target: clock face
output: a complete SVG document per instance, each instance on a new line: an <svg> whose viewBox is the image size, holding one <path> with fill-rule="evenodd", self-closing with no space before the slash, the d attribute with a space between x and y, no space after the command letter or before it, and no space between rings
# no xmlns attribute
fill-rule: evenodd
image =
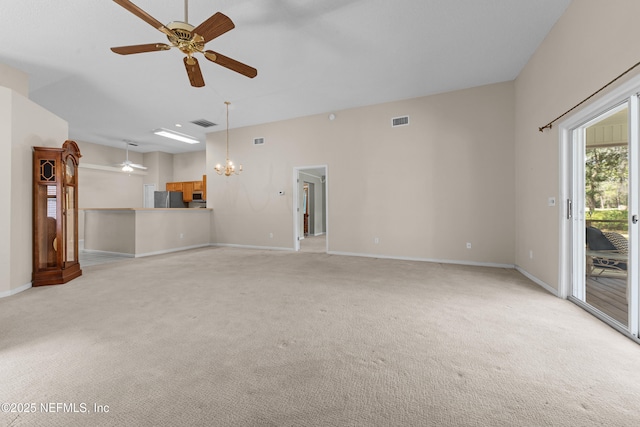
<svg viewBox="0 0 640 427"><path fill-rule="evenodd" d="M65 184L74 184L75 182L75 171L76 169L75 164L72 158L68 157L66 162L65 175Z"/></svg>

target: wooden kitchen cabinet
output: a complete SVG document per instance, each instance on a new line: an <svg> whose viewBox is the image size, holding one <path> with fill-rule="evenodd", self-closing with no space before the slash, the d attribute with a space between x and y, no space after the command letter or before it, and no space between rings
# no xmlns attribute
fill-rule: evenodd
<svg viewBox="0 0 640 427"><path fill-rule="evenodd" d="M191 202L193 199L194 182L182 182L183 201L186 203Z"/></svg>
<svg viewBox="0 0 640 427"><path fill-rule="evenodd" d="M166 185L166 191L183 191L183 183L181 182L167 182Z"/></svg>
<svg viewBox="0 0 640 427"><path fill-rule="evenodd" d="M183 194L183 201L186 203L193 201L193 192L202 192L203 196L202 200L206 200L206 175L203 175L203 180L201 181L170 182L166 182L166 191L181 191Z"/></svg>

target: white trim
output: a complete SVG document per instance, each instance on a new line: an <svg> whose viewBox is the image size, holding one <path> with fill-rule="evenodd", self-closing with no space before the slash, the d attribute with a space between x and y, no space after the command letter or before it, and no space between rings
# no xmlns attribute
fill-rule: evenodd
<svg viewBox="0 0 640 427"><path fill-rule="evenodd" d="M637 185L640 181L640 170L639 166L640 158L640 153L639 149L640 139L639 131L640 125L640 102L637 95L629 97L629 116L628 116L629 128L628 157L629 155L628 198L628 211L629 215L628 220L628 239L629 245L628 258L635 261L628 262L627 296L628 310L628 332L634 336L638 336L640 319L639 314L638 286L640 278L638 270L640 263L638 262L640 250L640 236L638 228L638 224L634 224L631 219L631 215L640 215L640 205L638 189Z"/></svg>
<svg viewBox="0 0 640 427"><path fill-rule="evenodd" d="M515 269L515 264L488 263L471 261L455 260L448 260L427 258L415 257L394 256L377 254L359 253L336 251L329 251L326 253L333 255L352 256L373 258L401 260L408 261L414 261L435 263L448 264L463 265L485 267L503 268L510 269Z"/></svg>
<svg viewBox="0 0 640 427"><path fill-rule="evenodd" d="M298 194L299 190L298 186L299 182L300 168L294 166L293 171L293 195L292 200L293 198L293 240L294 238L293 246L293 250L297 252L300 250L299 215L299 196Z"/></svg>
<svg viewBox="0 0 640 427"><path fill-rule="evenodd" d="M117 252L86 249L82 250L87 253L92 253L110 255L126 257L131 258L139 258L144 257L164 254L183 251L187 250L200 248L212 246L210 243L201 244L174 248L157 251L142 253L135 253L137 254Z"/></svg>
<svg viewBox="0 0 640 427"><path fill-rule="evenodd" d="M82 251L85 253L91 253L109 255L128 257L134 258L136 256L134 254L128 253L115 252L111 251L106 251L90 249L83 249Z"/></svg>
<svg viewBox="0 0 640 427"><path fill-rule="evenodd" d="M165 254L170 253L183 251L193 249L201 248L211 246L207 243L203 244L181 247L173 248L169 249L151 252L136 254L133 256L136 258Z"/></svg>
<svg viewBox="0 0 640 427"><path fill-rule="evenodd" d="M572 284L572 270L564 267L570 265L573 259L572 230L572 221L566 218L569 213L568 201L573 199L571 186L572 182L572 170L566 170L565 166L571 157L572 153L571 148L571 139L569 136L569 130L565 128L560 128L559 131L561 141L559 145L559 175L560 179L559 184L559 204L563 206L558 210L559 214L559 228L560 232L559 247L559 253L558 286L557 296L564 299L568 298Z"/></svg>
<svg viewBox="0 0 640 427"><path fill-rule="evenodd" d="M548 284L541 280L537 278L519 266L515 265L515 269L530 280L543 288L555 296L562 298L561 293L557 290Z"/></svg>
<svg viewBox="0 0 640 427"><path fill-rule="evenodd" d="M17 288L6 291L0 293L0 298L3 298L15 295L28 289L32 287L32 283L30 282Z"/></svg>
<svg viewBox="0 0 640 427"><path fill-rule="evenodd" d="M269 250L288 251L290 252L295 251L291 248L283 247L275 247L263 246L251 245L233 244L215 243L211 243L210 246L219 247L224 247L241 248L248 249L265 250Z"/></svg>

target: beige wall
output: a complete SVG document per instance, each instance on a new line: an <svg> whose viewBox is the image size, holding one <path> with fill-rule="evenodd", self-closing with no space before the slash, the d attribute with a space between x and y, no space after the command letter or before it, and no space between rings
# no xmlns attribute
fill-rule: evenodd
<svg viewBox="0 0 640 427"><path fill-rule="evenodd" d="M465 263L514 264L514 93L512 81L438 95L336 112L336 120L330 121L325 114L230 130L230 158L245 167L243 175L226 178L215 175L214 164L224 161L224 132L210 133L207 141L208 206L214 208L212 241L221 244L293 248L293 168L297 166L327 165L328 219L329 248L330 252L452 261ZM410 126L392 128L390 119L403 115L410 115ZM251 142L256 135L266 138L263 146L253 146ZM278 190L286 190L286 197L277 196ZM466 249L466 242L472 242L472 249Z"/></svg>
<svg viewBox="0 0 640 427"><path fill-rule="evenodd" d="M143 183L146 176L140 172L124 173L119 168L113 166L124 161L126 157L126 150L76 140L81 152L78 196L80 208L137 208L143 206ZM131 162L143 164L143 154L130 151L128 155ZM106 169L93 168L96 166Z"/></svg>
<svg viewBox="0 0 640 427"><path fill-rule="evenodd" d="M0 87L0 146L7 159L0 176L6 184L1 191L7 202L0 209L0 297L9 295L30 286L32 269L32 146L61 147L68 135L68 126L65 121L32 102L21 94L6 87Z"/></svg>
<svg viewBox="0 0 640 427"><path fill-rule="evenodd" d="M0 64L0 86L11 89L24 97L28 97L29 84L28 83L28 75L21 71L11 67L4 64Z"/></svg>
<svg viewBox="0 0 640 427"><path fill-rule="evenodd" d="M174 176L173 155L168 153L160 152L144 153L144 164L148 169L144 184L154 184L157 191L164 191L166 187L166 183L174 181Z"/></svg>
<svg viewBox="0 0 640 427"><path fill-rule="evenodd" d="M209 246L210 222L211 209L203 209L88 209L85 213L87 233L85 245L88 250L119 253L139 257L205 246Z"/></svg>
<svg viewBox="0 0 640 427"><path fill-rule="evenodd" d="M16 288L27 283L11 284L11 258L12 254L11 247L11 214L12 206L8 203L2 203L0 206L0 296L5 296L9 294L12 288ZM8 88L0 86L0 155L4 158L10 158L12 154L12 98L13 92ZM0 186L0 198L3 200L10 200L12 192L12 176L14 169L10 162L5 162L4 167L0 168L0 182L11 183L10 185L6 185ZM30 239L31 234L23 236L26 239Z"/></svg>
<svg viewBox="0 0 640 427"><path fill-rule="evenodd" d="M546 206L548 197L559 195L559 137L556 126L542 133L537 130L581 101L638 61L637 41L640 37L640 28L637 24L637 18L640 14L640 3L636 0L574 0L525 67L515 82L516 98L516 243L515 263L523 270L553 288L558 289L559 265L559 225L564 201L558 200L557 207Z"/></svg>
<svg viewBox="0 0 640 427"><path fill-rule="evenodd" d="M206 174L206 157L203 151L193 152L177 154L173 154L173 181L198 181L202 180L202 176Z"/></svg>
<svg viewBox="0 0 640 427"><path fill-rule="evenodd" d="M136 208L143 207L143 183L146 175L137 172L131 173L124 173L115 166L125 160L127 150L90 143L85 141L76 141L82 155L79 165L79 173L78 204L80 209L79 214L79 241L84 244L85 218L83 208ZM135 163L143 163L143 154L129 151L129 160Z"/></svg>

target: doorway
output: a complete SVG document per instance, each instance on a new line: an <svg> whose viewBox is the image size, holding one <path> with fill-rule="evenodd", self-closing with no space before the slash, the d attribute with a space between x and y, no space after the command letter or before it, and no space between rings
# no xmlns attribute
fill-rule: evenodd
<svg viewBox="0 0 640 427"><path fill-rule="evenodd" d="M605 99L561 126L564 210L561 225L563 239L561 283L561 294L613 327L637 340L640 320L638 313L638 271L640 267L638 231L638 210L640 195L639 154L640 138L640 102L636 94L640 89L639 85L632 91Z"/></svg>
<svg viewBox="0 0 640 427"><path fill-rule="evenodd" d="M145 208L153 208L154 206L154 193L156 189L156 188L155 184L143 184L143 195L144 193L143 206Z"/></svg>
<svg viewBox="0 0 640 427"><path fill-rule="evenodd" d="M328 252L328 223L327 188L328 177L326 165L318 166L294 167L294 174L294 240L295 251L324 253Z"/></svg>

